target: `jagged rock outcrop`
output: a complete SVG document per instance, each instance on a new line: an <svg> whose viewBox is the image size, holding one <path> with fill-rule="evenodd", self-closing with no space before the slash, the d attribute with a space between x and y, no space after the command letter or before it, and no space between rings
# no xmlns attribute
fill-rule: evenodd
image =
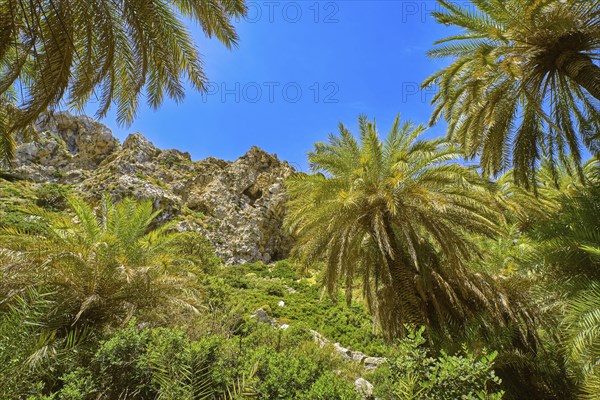
<svg viewBox="0 0 600 400"><path fill-rule="evenodd" d="M115 138L107 127L91 118L83 116L75 117L67 113L59 113L43 117L38 123L36 127L39 134L33 141L28 141L21 137L16 138L18 144L16 155L15 172L28 179L35 182L60 181L67 183L79 182L96 169L103 160L120 149L119 141Z"/></svg>
<svg viewBox="0 0 600 400"><path fill-rule="evenodd" d="M295 172L289 164L254 146L245 155L232 162L211 158L193 162L189 154L176 150L159 150L140 133L132 134L121 144L104 125L88 117L59 113L46 117L37 124L39 135L33 142L18 137L17 158L13 172L27 179L39 183L51 181L71 185L85 197L97 200L105 191L117 199L130 196L141 199L151 199L155 207L162 209L161 221L178 219L178 229L200 231L213 243L219 256L228 264L259 261L268 262L287 257L293 241L282 229L285 200L284 180Z"/></svg>
<svg viewBox="0 0 600 400"><path fill-rule="evenodd" d="M204 230L211 242L220 243L223 250L222 255L233 262L241 262L245 260L261 260L267 262L285 257L291 245L289 238L283 233L281 225L284 215L285 193L283 185L286 178L295 172L289 165L266 153L257 147L253 147L243 156L232 163L222 164L219 170L210 167L191 183L184 203L191 209L202 213L217 224L216 229ZM226 240L234 239L233 246L226 246ZM242 242L235 238L247 238Z"/></svg>

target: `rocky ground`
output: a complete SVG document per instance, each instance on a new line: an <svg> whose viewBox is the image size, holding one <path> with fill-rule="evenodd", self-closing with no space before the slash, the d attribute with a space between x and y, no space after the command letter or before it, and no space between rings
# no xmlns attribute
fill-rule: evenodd
<svg viewBox="0 0 600 400"><path fill-rule="evenodd" d="M177 219L179 229L198 231L206 235L226 264L237 264L256 261L271 262L288 256L293 241L282 229L285 199L284 180L296 172L288 163L254 146L248 152L233 162L210 158L198 161L191 160L190 154L176 150L162 150L157 148L140 133L130 134L122 144L115 138L107 127L88 117L72 115L68 113L57 113L46 117L38 123L38 138L18 138L17 159L12 173L24 179L39 183L54 182L71 186L83 196L93 200L100 198L105 191L117 199L129 196L141 199L151 199L156 208L163 210L159 218L163 221Z"/></svg>

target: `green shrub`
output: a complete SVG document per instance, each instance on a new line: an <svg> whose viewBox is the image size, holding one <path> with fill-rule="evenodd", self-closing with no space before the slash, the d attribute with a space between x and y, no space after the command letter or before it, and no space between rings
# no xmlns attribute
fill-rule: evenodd
<svg viewBox="0 0 600 400"><path fill-rule="evenodd" d="M104 398L115 399L126 397L132 399L149 399L158 397L168 399L192 399L194 393L202 392L208 395L213 391L209 368L214 359L214 346L207 345L207 343L190 341L182 331L176 329L158 328L140 329L132 325L120 330L109 339L101 343L89 366L95 384L79 376L85 377L85 373L79 373L77 379L71 379L71 382L80 382L78 389L83 383L87 389L87 396L96 393L103 393Z"/></svg>
<svg viewBox="0 0 600 400"><path fill-rule="evenodd" d="M257 284L257 288L262 290L268 295L278 297L284 297L286 290L285 286L281 281L270 280L272 281L267 281Z"/></svg>
<svg viewBox="0 0 600 400"><path fill-rule="evenodd" d="M298 279L298 273L296 272L296 268L292 263L287 260L281 260L276 262L272 268L272 276L277 278L293 280Z"/></svg>
<svg viewBox="0 0 600 400"><path fill-rule="evenodd" d="M57 394L59 400L85 400L89 398L91 394L96 394L95 384L91 373L88 369L80 367L75 370L61 377L63 384L63 386ZM50 398L56 398L52 394Z"/></svg>
<svg viewBox="0 0 600 400"><path fill-rule="evenodd" d="M313 384L311 388L306 394L304 398L308 400L357 400L360 398L354 388L352 383L331 372L326 372Z"/></svg>
<svg viewBox="0 0 600 400"><path fill-rule="evenodd" d="M36 203L39 206L54 211L61 211L67 208L67 198L70 193L70 189L66 186L55 183L47 183L37 188L35 192L37 198Z"/></svg>
<svg viewBox="0 0 600 400"><path fill-rule="evenodd" d="M335 394L345 393L347 388L342 378L328 386L323 380L317 384L323 374L330 374L335 369L339 369L346 365L344 361L332 355L332 353L322 349L315 343L308 327L299 324L290 326L287 330L277 330L265 324L254 324L246 336L240 342L240 356L245 362L245 371L250 370L252 366L256 365L255 381L253 386L259 399L282 399L327 398L336 399ZM355 397L344 397L340 394L341 398L353 399ZM332 395L329 397L317 397L320 396Z"/></svg>
<svg viewBox="0 0 600 400"><path fill-rule="evenodd" d="M11 228L23 232L33 234L43 233L43 227L40 223L39 219L36 217L12 208L4 212L0 210L0 228Z"/></svg>
<svg viewBox="0 0 600 400"><path fill-rule="evenodd" d="M257 373L259 381L256 386L260 399L295 399L302 398L301 393L309 390L323 372L323 366L314 360L302 354L292 351L277 352L273 349L268 347L263 347L254 354L255 360L259 360L259 367Z"/></svg>
<svg viewBox="0 0 600 400"><path fill-rule="evenodd" d="M269 277L271 274L267 265L262 262L257 262L253 263L249 263L237 268L233 267L237 269L242 269L247 272L250 272L256 274L256 276L263 278L265 277Z"/></svg>
<svg viewBox="0 0 600 400"><path fill-rule="evenodd" d="M378 398L385 399L462 400L494 400L502 398L503 393L499 388L501 381L495 374L492 368L496 353L487 354L484 350L479 358L464 349L461 354L451 356L442 352L441 356L437 358L430 357L424 345L425 341L423 335L424 327L416 331L412 330L407 337L399 342L395 351L384 365L374 372L371 378L375 384L375 393Z"/></svg>

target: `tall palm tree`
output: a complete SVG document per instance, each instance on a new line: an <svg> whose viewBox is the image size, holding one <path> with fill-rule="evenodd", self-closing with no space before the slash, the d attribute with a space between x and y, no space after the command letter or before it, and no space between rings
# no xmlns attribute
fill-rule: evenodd
<svg viewBox="0 0 600 400"><path fill-rule="evenodd" d="M546 331L558 333L564 357L564 365L578 384L581 399L599 399L600 367L598 363L600 355L600 228L598 224L600 217L600 163L593 158L584 165L586 186L575 184L567 178L564 172L558 189L552 185L542 186L540 193L551 202L552 207L547 207L530 193L528 197L517 196L516 200L527 205L523 210L527 210L534 206L546 210L545 215L537 212L527 228L530 250L522 259L522 269L538 283L537 292L534 296L546 312L546 319L557 321L554 327Z"/></svg>
<svg viewBox="0 0 600 400"><path fill-rule="evenodd" d="M600 69L597 64L600 57L600 0L471 0L472 4L463 7L449 0L437 0L443 9L433 13L438 22L463 29L460 33L438 41L439 46L428 53L433 57L452 57L453 63L429 77L422 85L439 85L439 91L431 102L436 105L430 122L435 123L442 115L447 122L449 139L460 144L467 157L480 156L484 173L497 175L513 164L515 181L526 186L534 185L537 162L543 156L553 163L571 157L580 167L582 143L593 153L600 154L600 113L598 107L600 96Z"/></svg>
<svg viewBox="0 0 600 400"><path fill-rule="evenodd" d="M186 80L196 89L205 90L206 81L198 51L182 18L187 18L199 24L207 36L216 38L228 47L236 46L238 37L230 19L246 14L245 0L118 0L46 0L42 1L2 0L0 4L0 162L7 163L13 154L14 148L11 132L28 127L42 113L65 102L80 111L92 96L99 104L97 116L104 117L112 104L116 105L118 123L130 123L137 113L140 95L144 94L150 106L157 108L166 96L179 101L184 98L184 84Z"/></svg>
<svg viewBox="0 0 600 400"><path fill-rule="evenodd" d="M152 312L156 307L175 306L195 311L199 308L201 290L198 279L202 272L196 260L180 250L179 236L166 225L153 229L151 225L158 212L153 212L151 201L138 202L126 200L115 205L108 196L102 202L101 213L98 217L90 206L78 198L69 198L70 215L51 213L34 207L28 211L42 228L42 233L28 233L18 229L6 228L0 232L0 290L4 299L17 295L30 288L43 287L56 293L63 315L72 314L71 323L99 325L118 323L139 311Z"/></svg>
<svg viewBox="0 0 600 400"><path fill-rule="evenodd" d="M456 148L447 145L441 140L425 141L418 139L425 127L401 122L397 117L385 141L379 138L375 124L360 116L359 121L360 137L359 141L340 123L339 135L330 135L328 143L317 143L309 158L313 175L299 174L288 181L289 202L285 225L298 238L294 252L307 266L325 262L325 284L330 294L335 295L341 280L345 283L349 301L355 277L362 278L363 291L370 307L388 338L404 334L404 324L426 325L443 330L451 323L460 324L481 311L493 317L498 324L513 322L521 318L511 308L509 299L500 291L496 290L492 279L482 274L471 274L465 268L464 262L477 253L475 247L467 237L467 232L494 235L500 215L494 208L488 185L475 171L453 162L461 156Z"/></svg>

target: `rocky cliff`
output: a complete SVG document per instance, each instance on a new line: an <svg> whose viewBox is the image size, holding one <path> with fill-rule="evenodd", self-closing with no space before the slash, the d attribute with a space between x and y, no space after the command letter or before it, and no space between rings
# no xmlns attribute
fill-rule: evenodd
<svg viewBox="0 0 600 400"><path fill-rule="evenodd" d="M151 199L156 207L163 210L159 218L163 221L177 219L179 229L200 231L213 243L219 256L228 264L258 261L268 262L287 257L292 243L290 238L282 229L285 199L284 180L295 172L290 165L256 147L251 148L245 155L232 162L211 158L193 162L189 154L176 150L159 150L139 132L132 134L121 144L104 125L88 117L73 116L67 113L59 113L45 118L38 123L39 136L31 141L18 137L17 159L13 172L32 182L54 182L70 185L85 197L96 200L106 191L116 199L128 196L143 199Z"/></svg>

